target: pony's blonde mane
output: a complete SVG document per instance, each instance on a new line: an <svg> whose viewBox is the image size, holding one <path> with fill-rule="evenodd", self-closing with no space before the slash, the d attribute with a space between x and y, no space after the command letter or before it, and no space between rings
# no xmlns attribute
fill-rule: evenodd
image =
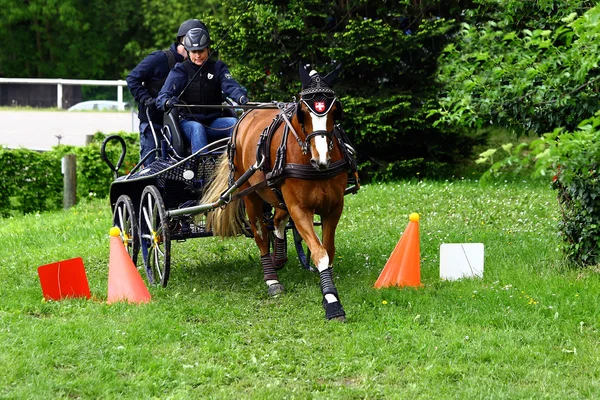
<svg viewBox="0 0 600 400"><path fill-rule="evenodd" d="M244 210L242 206L242 199L235 199L223 207L217 208L207 214L206 223L206 229L211 230L215 236L226 237L234 237L243 234L244 220ZM226 151L220 158L219 164L213 180L204 191L200 204L208 204L217 202L222 194L228 187L230 168Z"/></svg>

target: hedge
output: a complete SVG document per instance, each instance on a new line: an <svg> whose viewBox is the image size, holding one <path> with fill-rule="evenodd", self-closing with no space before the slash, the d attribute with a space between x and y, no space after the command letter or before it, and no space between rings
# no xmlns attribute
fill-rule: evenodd
<svg viewBox="0 0 600 400"><path fill-rule="evenodd" d="M108 136L98 132L89 144L83 147L60 145L47 152L41 152L24 149L14 149L0 148L0 165L4 165L0 173L0 216L5 217L60 209L63 205L63 177L61 169L62 159L66 154L75 154L77 164L77 196L79 200L90 197L104 197L108 195L111 182L115 179L115 175L101 158L100 151L102 142ZM127 146L126 158L120 173L126 173L139 161L139 152L138 135L122 132L118 134L125 139ZM106 152L109 159L114 163L118 158L121 150L120 146L113 143L107 146Z"/></svg>

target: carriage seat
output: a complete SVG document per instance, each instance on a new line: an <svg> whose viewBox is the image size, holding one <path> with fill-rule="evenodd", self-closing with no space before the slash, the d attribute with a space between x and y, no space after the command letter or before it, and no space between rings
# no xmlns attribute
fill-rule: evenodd
<svg viewBox="0 0 600 400"><path fill-rule="evenodd" d="M179 114L177 109L173 108L164 114L163 126L162 131L163 137L165 137L175 155L180 158L185 158L191 154L191 147L185 138L185 137L179 123Z"/></svg>

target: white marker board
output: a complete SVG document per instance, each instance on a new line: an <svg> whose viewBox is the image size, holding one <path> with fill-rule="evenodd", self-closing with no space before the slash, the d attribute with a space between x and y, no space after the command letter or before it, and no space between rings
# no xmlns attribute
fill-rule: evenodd
<svg viewBox="0 0 600 400"><path fill-rule="evenodd" d="M464 278L475 278L473 277L483 278L484 262L484 247L483 243L453 243L449 244L442 244L440 247L440 279L453 280Z"/></svg>

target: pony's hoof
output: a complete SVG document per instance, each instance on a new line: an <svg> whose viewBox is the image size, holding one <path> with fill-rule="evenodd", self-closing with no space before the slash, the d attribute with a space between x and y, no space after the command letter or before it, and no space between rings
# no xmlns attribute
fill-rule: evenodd
<svg viewBox="0 0 600 400"><path fill-rule="evenodd" d="M283 284L277 283L268 287L268 292L269 296L274 297L275 297L285 292Z"/></svg>
<svg viewBox="0 0 600 400"><path fill-rule="evenodd" d="M346 322L345 312L343 307L339 301L331 303L324 302L323 306L325 310L327 320L337 320L342 322Z"/></svg>

